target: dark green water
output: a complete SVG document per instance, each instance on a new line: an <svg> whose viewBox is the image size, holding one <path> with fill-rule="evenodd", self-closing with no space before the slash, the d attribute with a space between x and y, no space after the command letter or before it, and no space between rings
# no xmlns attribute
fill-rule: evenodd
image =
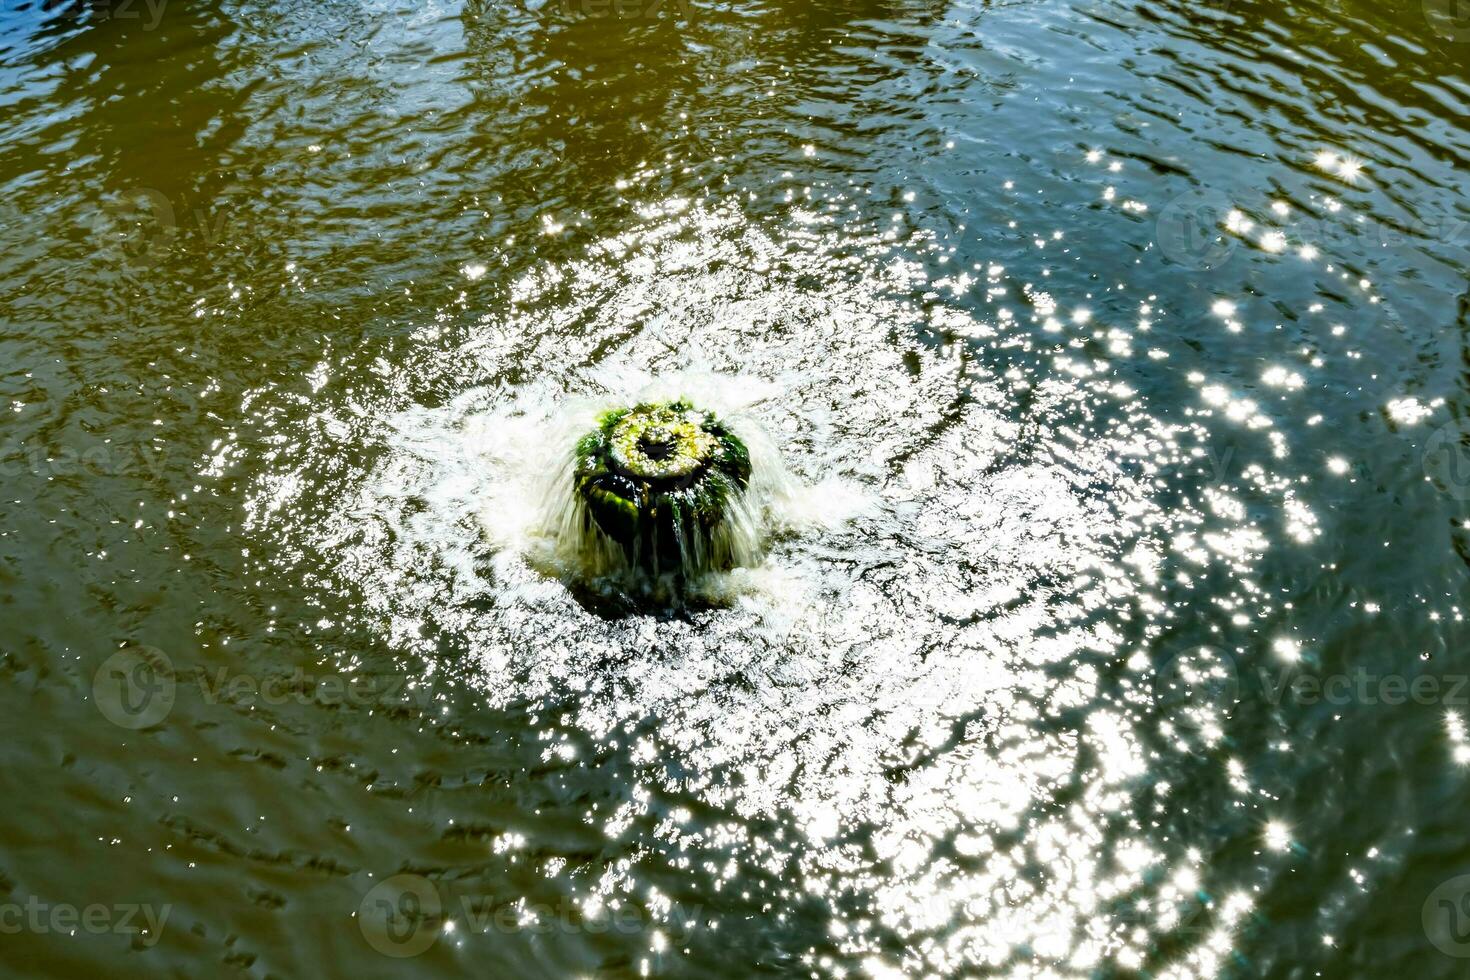
<svg viewBox="0 0 1470 980"><path fill-rule="evenodd" d="M42 3L0 2L0 670L0 775L10 804L0 837L0 964L12 976L493 976L1462 977L1470 967L1470 665L1465 618L1470 523L1469 10L1452 0L1193 3L557 0L534 3ZM671 377L697 398L743 404L785 454L803 514L715 608L660 616L593 601L526 560L551 436L586 399L618 399Z"/></svg>

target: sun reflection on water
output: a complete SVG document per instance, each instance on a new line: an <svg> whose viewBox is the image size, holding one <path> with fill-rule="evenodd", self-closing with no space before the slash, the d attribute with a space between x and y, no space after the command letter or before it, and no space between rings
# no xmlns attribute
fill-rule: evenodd
<svg viewBox="0 0 1470 980"><path fill-rule="evenodd" d="M1084 342L1098 336L1113 359L1134 356L1132 337L1093 312L1084 297L1055 296L984 265L930 281L923 236L904 242L908 258L890 256L889 233L838 232L818 213L779 231L758 228L735 204L648 203L635 230L593 245L582 260L541 266L510 285L507 309L486 316L434 370L486 378L441 405L404 407L378 431L379 461L345 485L347 517L293 530L335 560L391 643L471 682L489 703L552 705L601 752L628 751L640 776L634 792L610 812L589 808L583 816L629 856L573 874L577 902L648 901L633 860L654 859L732 883L758 868L782 881L763 906L778 921L803 902L821 901L834 947L876 976L995 968L1011 976L1089 976L1106 964L1180 977L1217 973L1252 902L1239 883L1216 895L1204 840L1162 830L1171 772L1218 764L1242 801L1253 795L1249 773L1206 758L1219 750L1232 707L1230 655L1204 646L1160 668L1170 632L1202 619L1248 624L1270 603L1251 576L1272 543L1311 540L1316 522L1295 481L1264 465L1290 452L1262 405L1192 372L1200 403L1182 420L1159 418ZM582 408L676 376L722 407L736 402L771 434L794 472L790 521L762 566L733 573L719 605L673 617L605 616L531 560L547 447L582 423ZM1210 423L1265 431L1262 456L1209 483ZM1005 311L989 322L944 301L983 284ZM262 525L284 519L267 502L294 492L290 473L262 485L253 520ZM966 352L970 344L1040 356L999 373ZM1163 474L1198 474L1197 494L1161 496ZM436 637L450 633L466 649L463 663L436 663ZM1302 375L1278 364L1263 376L1271 390L1294 391ZM1236 587L1196 600L1198 584L1224 574ZM567 767L592 764L566 745L546 757ZM1138 330L1169 312L1140 302ZM1287 832L1271 823L1261 839L1278 852ZM1225 320L1245 314L1223 298L1213 312Z"/></svg>

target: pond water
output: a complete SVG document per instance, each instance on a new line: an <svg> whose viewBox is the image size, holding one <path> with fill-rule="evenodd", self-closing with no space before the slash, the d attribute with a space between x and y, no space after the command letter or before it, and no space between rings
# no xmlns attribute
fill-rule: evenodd
<svg viewBox="0 0 1470 980"><path fill-rule="evenodd" d="M0 842L0 962L17 975L1296 977L1463 976L1470 949L1470 629L1470 393L1466 389L1470 19L1455 2L640 0L212 3L0 2L0 409L1 776L12 804ZM783 516L761 564L722 576L708 601L662 612L553 576L534 556L547 473L588 410L652 392L676 392L738 415L784 459Z"/></svg>

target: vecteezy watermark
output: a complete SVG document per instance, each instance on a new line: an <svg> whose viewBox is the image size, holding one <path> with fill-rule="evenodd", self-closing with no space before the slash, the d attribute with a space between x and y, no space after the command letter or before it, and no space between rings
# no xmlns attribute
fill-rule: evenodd
<svg viewBox="0 0 1470 980"><path fill-rule="evenodd" d="M139 22L143 30L150 31L156 29L161 21L168 0L41 0L33 7L45 11L64 11L74 13L89 13L101 21Z"/></svg>
<svg viewBox="0 0 1470 980"><path fill-rule="evenodd" d="M253 673L222 667L192 671L201 698L208 705L256 706L307 705L372 709L414 706L423 709L432 701L433 692L416 677L405 674L311 672L300 666ZM93 678L93 700L104 717L121 727L134 731L159 724L171 713L184 686L169 656L153 646L129 646L111 655L99 668Z"/></svg>
<svg viewBox="0 0 1470 980"><path fill-rule="evenodd" d="M431 948L442 929L442 902L437 889L431 881L419 875L405 873L392 876L374 886L360 903L357 916L359 927L368 944L375 950L390 957L405 958L421 954Z"/></svg>
<svg viewBox="0 0 1470 980"><path fill-rule="evenodd" d="M233 673L225 666L198 676L201 693L206 703L215 704L222 701L237 705L261 704L275 706L289 704L370 708L415 705L423 709L432 699L432 692L409 675L314 673L300 667L263 674Z"/></svg>
<svg viewBox="0 0 1470 980"><path fill-rule="evenodd" d="M1365 259L1374 259L1406 247L1422 247L1432 243L1444 245L1464 245L1470 237L1470 226L1462 216L1444 211L1434 211L1403 221L1387 221L1377 217L1359 222L1338 220L1330 209L1325 215L1295 217L1286 228L1280 230L1281 238L1275 241L1274 251L1309 246L1324 255L1339 256L1355 255ZM1241 216L1236 216L1237 226L1248 235L1256 229L1245 230ZM1268 234L1271 229L1262 229L1262 234Z"/></svg>
<svg viewBox="0 0 1470 980"><path fill-rule="evenodd" d="M53 452L37 447L27 447L16 445L0 446L0 476L15 476L25 473L47 476L116 476L147 473L154 477L162 476L167 456L166 450L146 443L134 445L106 443L81 450L63 446Z"/></svg>
<svg viewBox="0 0 1470 980"><path fill-rule="evenodd" d="M1433 432L1425 443L1422 460L1424 473L1440 490L1461 501L1470 500L1470 430L1464 422L1456 421L1442 426Z"/></svg>
<svg viewBox="0 0 1470 980"><path fill-rule="evenodd" d="M533 10L554 9L566 14L597 18L613 18L628 19L651 18L670 13L687 17L693 9L693 0L526 0L525 6Z"/></svg>
<svg viewBox="0 0 1470 980"><path fill-rule="evenodd" d="M1470 223L1456 212L1433 212L1404 221L1370 220L1346 221L1331 208L1319 215L1293 211L1283 203L1280 224L1259 223L1232 204L1222 192L1199 187L1174 198L1160 211L1156 224L1156 238L1161 253L1172 262L1196 271L1212 270L1227 264L1242 241L1268 252L1294 251L1303 257L1331 256L1375 259L1405 248L1422 250L1432 245L1462 246L1470 242Z"/></svg>
<svg viewBox="0 0 1470 980"><path fill-rule="evenodd" d="M130 265L146 267L156 264L176 248L189 247L208 250L220 247L242 236L245 221L238 213L227 193L200 204L181 199L176 201L158 189L135 186L109 194L99 204L93 218L93 231L102 245Z"/></svg>
<svg viewBox="0 0 1470 980"><path fill-rule="evenodd" d="M139 730L160 724L173 708L177 692L177 683L169 657L157 648L144 645L130 645L109 656L94 674L92 688L93 702L105 718L124 729Z"/></svg>
<svg viewBox="0 0 1470 980"><path fill-rule="evenodd" d="M1173 728L1198 731L1217 736L1240 702L1275 706L1388 707L1418 706L1444 708L1470 708L1470 674L1399 673L1379 672L1358 665L1345 671L1317 674L1306 669L1294 644L1284 644L1277 651L1290 650L1291 662L1283 666L1258 666L1246 672L1228 652L1205 646L1189 648L1162 663L1155 677L1155 700Z"/></svg>
<svg viewBox="0 0 1470 980"><path fill-rule="evenodd" d="M179 233L173 204L163 192L150 188L130 188L111 195L101 202L93 222L93 230L104 247L113 251L131 264L149 265L160 260L172 246Z"/></svg>
<svg viewBox="0 0 1470 980"><path fill-rule="evenodd" d="M1164 256L1177 264L1196 271L1210 270L1224 265L1236 249L1236 240L1225 233L1225 223L1234 206L1223 193L1207 189L1195 189L1173 199L1160 212L1156 224L1157 241Z"/></svg>
<svg viewBox="0 0 1470 980"><path fill-rule="evenodd" d="M1457 958L1470 958L1470 873L1446 880L1432 891L1422 906L1421 919L1425 934L1435 948L1446 955Z"/></svg>
<svg viewBox="0 0 1470 980"><path fill-rule="evenodd" d="M1160 703L1169 706L1171 719L1177 727L1205 731L1217 729L1221 721L1229 717L1239 699L1240 679L1234 659L1228 652L1210 646L1196 646L1177 653L1162 665L1155 677L1155 693Z"/></svg>
<svg viewBox="0 0 1470 980"><path fill-rule="evenodd" d="M1154 934L1165 933L1175 941L1191 938L1203 938L1215 928L1210 911L1210 902L1197 895L1188 897L1181 895L1173 900L1127 901L1107 912L1106 919L1113 929L1121 933L1141 929Z"/></svg>
<svg viewBox="0 0 1470 980"><path fill-rule="evenodd" d="M1119 467L1125 474L1136 479L1155 480L1164 479L1175 485L1183 481L1198 481L1207 486L1222 486L1232 474L1237 475L1244 469L1245 463L1236 464L1236 449L1232 446L1225 446L1222 453L1214 446L1203 446L1193 454L1160 462L1140 456L1128 456L1119 460Z"/></svg>
<svg viewBox="0 0 1470 980"><path fill-rule="evenodd" d="M1423 0L1423 12L1431 28L1442 37L1449 41L1459 43L1470 42L1470 0Z"/></svg>
<svg viewBox="0 0 1470 980"><path fill-rule="evenodd" d="M1288 671L1272 672L1263 668L1257 671L1263 695L1270 704L1277 705L1288 699L1299 705L1364 706L1386 705L1394 707L1410 704L1429 706L1470 706L1470 675L1444 675L1422 674L1411 677L1400 674L1380 674L1364 668L1322 676Z"/></svg>
<svg viewBox="0 0 1470 980"><path fill-rule="evenodd" d="M77 905L45 902L35 896L29 896L23 903L11 902L0 903L0 935L14 935L22 933L74 935L79 932L97 935L112 934L130 936L140 945L150 948L158 942L171 911L171 904L158 905L129 903Z"/></svg>
<svg viewBox="0 0 1470 980"><path fill-rule="evenodd" d="M657 916L632 904L591 905L562 898L553 903L518 901L498 902L464 894L457 903L458 914L453 914L436 885L426 877L411 873L397 873L374 886L364 897L357 912L359 927L370 947L395 959L416 956L428 951L441 935L462 932L481 935L649 934L656 947L668 932L676 936L687 935L703 914L702 907L671 906L666 914Z"/></svg>

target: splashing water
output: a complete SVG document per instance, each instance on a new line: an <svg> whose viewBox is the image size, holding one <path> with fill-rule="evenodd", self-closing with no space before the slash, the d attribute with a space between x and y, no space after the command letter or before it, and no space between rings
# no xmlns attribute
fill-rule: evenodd
<svg viewBox="0 0 1470 980"><path fill-rule="evenodd" d="M147 952L105 936L7 935L5 957L17 973L109 972L118 955L173 975L221 962L262 974L390 970L358 928L382 881L403 870L430 880L445 905L413 970L431 976L850 976L1103 977L1454 975L1459 953L1418 918L1444 896L1470 792L1470 718L1448 692L1466 669L1470 398L1466 398L1465 45L1446 1L1259 3L577 3L176 3L156 19L97 3L4 5L7 242L0 560L5 610L6 771L27 793L11 816L1 873L14 900L170 903L176 915ZM557 554L545 513L556 470L604 409L678 395L767 433L791 479L765 506L758 559L700 581L711 600L659 606ZM122 643L144 644L224 697L181 694L164 726L122 734L87 680ZM405 680L414 698L236 698L215 671L260 683L295 668L321 680ZM1435 705L1299 698L1295 688L1360 671L1444 683ZM470 913L528 913L513 933ZM65 813L68 861L49 846ZM567 930L535 910L572 908Z"/></svg>
<svg viewBox="0 0 1470 980"><path fill-rule="evenodd" d="M1229 703L1204 696L1183 669L1158 686L1149 650L1199 616L1191 586L1217 569L1240 583L1228 601L1236 614L1262 600L1250 577L1270 538L1236 494L1271 502L1284 527L1310 516L1286 485L1247 465L1241 484L1166 503L1151 482L1159 471L1201 465L1204 429L1155 417L1127 389L1064 352L1062 370L1023 371L1028 344L939 301L924 309L904 299L928 274L911 261L880 262L882 242L830 238L806 225L778 236L756 227L734 207L688 207L675 202L634 233L594 245L585 261L544 266L514 284L507 319L486 318L449 361L420 369L486 379L442 405L401 409L381 436L386 455L356 482L354 512L376 521L327 524L315 547L338 557L340 577L357 581L380 632L434 669L459 670L494 703L539 701L558 706L560 735L581 744L572 767L628 747L640 773L634 796L608 813L592 807L584 818L630 848L625 857L588 870L572 885L585 899L634 901L644 887L676 888L683 853L721 854L749 871L807 883L773 886L769 901L793 909L820 898L844 952L873 972L1043 961L1059 976L1089 976L1103 961L1137 969L1166 935L1186 948L1190 975L1208 974L1224 954L1208 938L1178 933L1194 912L1205 842L1149 824L1150 776L1186 768L1217 741ZM724 605L674 617L606 616L563 583L569 572L608 573L618 556L588 547L570 479L572 449L610 407L690 396L728 420L751 449L749 498L731 521L740 565L704 584ZM805 271L867 249L860 275L816 295L793 285ZM997 374L956 346L925 342L934 330L1010 348L1012 367ZM725 817L694 829L651 805L653 792ZM1211 912L1227 933L1250 907L1232 898ZM1038 324L1056 307L1053 298L1029 292ZM573 306L548 318L539 305L548 293ZM453 663L437 652L444 635L465 649ZM496 375L507 360L519 364L520 384Z"/></svg>
<svg viewBox="0 0 1470 980"><path fill-rule="evenodd" d="M535 526L516 533L534 543L526 551L528 561L548 573L666 601L678 597L715 598L729 590L728 571L758 565L772 533L795 529L801 521L796 502L801 489L784 465L778 450L758 420L741 410L747 407L718 391L759 390L753 379L686 372L670 377L646 379L621 399L634 410L589 402L569 411L559 409L532 428L532 445L548 446L545 459L516 462L550 474L537 495L546 501ZM686 396L666 394L695 390L713 394L722 412L695 412ZM634 437L623 430L635 425L641 433L652 418L651 430L668 444L652 446L620 445ZM681 423L689 430L677 435L689 444L681 449L667 427ZM607 380L625 391L633 378ZM487 512L492 535L504 535ZM502 471L494 478L507 483L510 475ZM658 508L673 509L675 514L659 516ZM569 447L566 433L577 433Z"/></svg>

